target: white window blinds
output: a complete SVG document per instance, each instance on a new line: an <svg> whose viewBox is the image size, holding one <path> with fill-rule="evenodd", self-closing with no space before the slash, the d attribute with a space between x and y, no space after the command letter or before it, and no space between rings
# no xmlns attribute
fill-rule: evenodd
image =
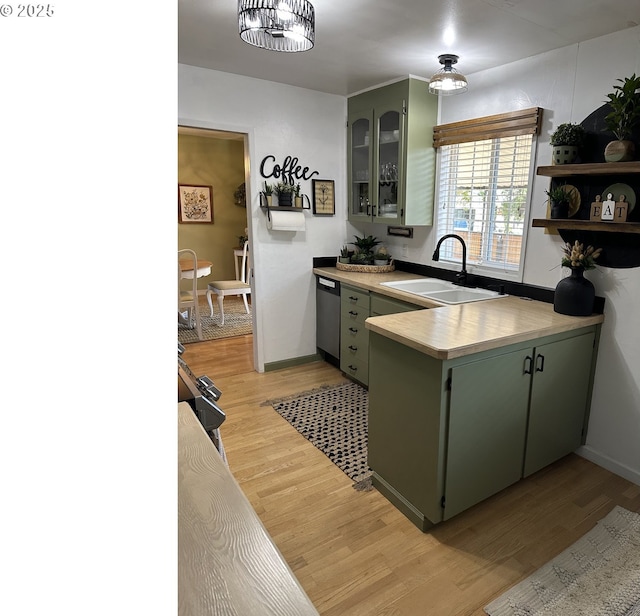
<svg viewBox="0 0 640 616"><path fill-rule="evenodd" d="M439 186L437 220L437 238L451 232L460 235L467 243L467 265L514 274L521 270L529 196L534 136L538 130L540 113L530 113L527 118L528 127L519 117L515 127L512 114L505 114L452 125L443 125L434 129L434 141L439 147ZM440 252L440 261L461 262L461 245L457 242L444 242ZM503 117L505 122L495 121Z"/></svg>

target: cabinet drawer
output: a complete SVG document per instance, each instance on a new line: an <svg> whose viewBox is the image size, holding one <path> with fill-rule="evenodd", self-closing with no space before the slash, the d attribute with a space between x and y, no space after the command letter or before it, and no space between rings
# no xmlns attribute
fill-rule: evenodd
<svg viewBox="0 0 640 616"><path fill-rule="evenodd" d="M390 298L374 293L371 297L370 307L371 315L375 316L405 312L423 309L421 306Z"/></svg>
<svg viewBox="0 0 640 616"><path fill-rule="evenodd" d="M363 323L346 323L341 326L341 353L348 357L353 357L357 356L358 359L368 361L369 332Z"/></svg>
<svg viewBox="0 0 640 616"><path fill-rule="evenodd" d="M357 307L362 312L366 312L366 315L369 316L369 292L350 287L343 284L341 291L341 301L343 310Z"/></svg>
<svg viewBox="0 0 640 616"><path fill-rule="evenodd" d="M341 363L340 368L343 372L364 385L368 385L368 362L359 360L347 355L346 357L344 354L341 358Z"/></svg>

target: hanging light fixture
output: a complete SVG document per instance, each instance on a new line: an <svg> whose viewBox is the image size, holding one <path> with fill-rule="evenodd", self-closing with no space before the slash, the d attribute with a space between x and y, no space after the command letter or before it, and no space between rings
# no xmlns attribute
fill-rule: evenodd
<svg viewBox="0 0 640 616"><path fill-rule="evenodd" d="M453 64L456 64L459 59L457 55L451 54L444 54L437 57L439 61L444 67L431 77L429 85L429 92L433 94L444 96L461 93L466 91L468 86L466 77L453 68Z"/></svg>
<svg viewBox="0 0 640 616"><path fill-rule="evenodd" d="M315 32L315 15L313 5L307 0L238 0L238 21L240 37L247 43L267 50L289 52L296 52L309 50L314 46Z"/></svg>

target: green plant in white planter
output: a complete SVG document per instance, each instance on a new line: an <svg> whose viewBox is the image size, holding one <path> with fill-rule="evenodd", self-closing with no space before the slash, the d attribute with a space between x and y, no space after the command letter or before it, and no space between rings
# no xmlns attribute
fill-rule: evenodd
<svg viewBox="0 0 640 616"><path fill-rule="evenodd" d="M374 265L382 266L386 265L390 262L391 256L389 253L387 248L381 245L376 251L373 258L374 260Z"/></svg>
<svg viewBox="0 0 640 616"><path fill-rule="evenodd" d="M551 136L550 142L553 147L553 164L568 164L576 162L580 149L584 144L586 136L586 131L580 124L564 123L558 126Z"/></svg>
<svg viewBox="0 0 640 616"><path fill-rule="evenodd" d="M359 237L360 236L354 235L356 241L352 243L356 246L356 253L352 257L352 262L355 262L367 264L372 264L373 259L374 248L381 243L377 238L371 235ZM356 257L359 259L356 261Z"/></svg>
<svg viewBox="0 0 640 616"><path fill-rule="evenodd" d="M623 85L613 85L613 92L607 94L610 111L604 119L607 128L617 139L608 143L605 149L604 156L606 162L621 162L633 160L635 155L635 144L631 140L634 130L640 123L640 76L636 77L635 73L629 78L615 80Z"/></svg>
<svg viewBox="0 0 640 616"><path fill-rule="evenodd" d="M351 252L348 247L346 245L341 248L340 252L339 261L341 263L348 263L350 262Z"/></svg>

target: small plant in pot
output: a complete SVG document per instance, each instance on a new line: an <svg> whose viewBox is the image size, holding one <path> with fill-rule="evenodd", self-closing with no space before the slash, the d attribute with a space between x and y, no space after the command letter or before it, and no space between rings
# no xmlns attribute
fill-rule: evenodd
<svg viewBox="0 0 640 616"><path fill-rule="evenodd" d="M273 189L272 185L265 182L264 185L264 193L267 203L268 207L272 206Z"/></svg>
<svg viewBox="0 0 640 616"><path fill-rule="evenodd" d="M621 162L633 160L635 155L635 145L631 139L635 129L640 123L640 76L636 77L635 73L629 78L615 80L623 85L613 85L613 91L607 95L610 111L604 118L607 129L617 138L606 145L604 156L606 162Z"/></svg>
<svg viewBox="0 0 640 616"><path fill-rule="evenodd" d="M302 202L301 187L300 182L293 187L294 201L295 207L300 208L302 208Z"/></svg>
<svg viewBox="0 0 640 616"><path fill-rule="evenodd" d="M381 245L374 254L374 264L379 266L388 265L392 256L389 253L387 248Z"/></svg>
<svg viewBox="0 0 640 616"><path fill-rule="evenodd" d="M550 188L552 189L545 192L549 198L550 206L550 215L552 219L565 219L569 217L570 193L564 188L564 184Z"/></svg>
<svg viewBox="0 0 640 616"><path fill-rule="evenodd" d="M339 262L342 263L349 263L352 252L349 249L346 245L341 248L339 258Z"/></svg>
<svg viewBox="0 0 640 616"><path fill-rule="evenodd" d="M586 131L580 124L564 123L558 126L551 136L550 142L553 147L553 164L569 164L577 161L580 149L584 144L586 136Z"/></svg>
<svg viewBox="0 0 640 616"><path fill-rule="evenodd" d="M276 185L275 191L277 195L278 199L278 206L284 206L291 207L293 203L294 186L287 183L281 182Z"/></svg>

